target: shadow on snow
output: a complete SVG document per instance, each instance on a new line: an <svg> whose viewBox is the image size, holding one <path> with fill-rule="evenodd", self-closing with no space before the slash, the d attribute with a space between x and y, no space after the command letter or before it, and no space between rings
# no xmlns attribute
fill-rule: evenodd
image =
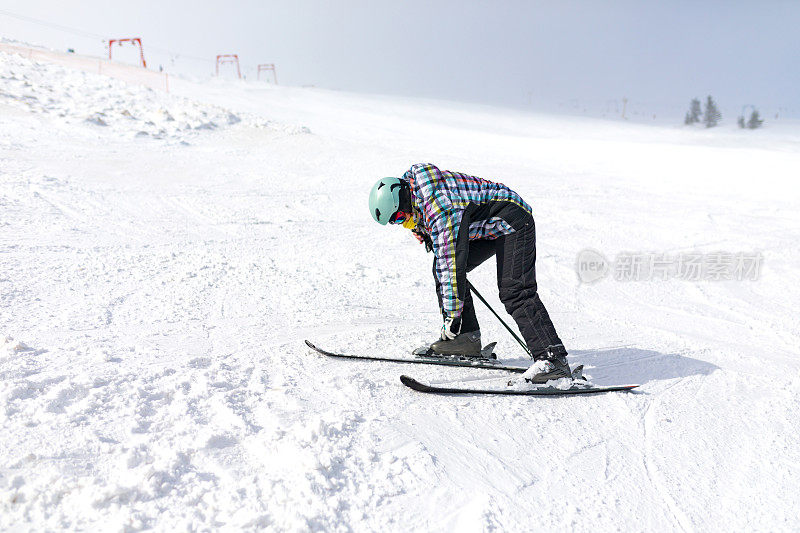
<svg viewBox="0 0 800 533"><path fill-rule="evenodd" d="M585 364L585 373L591 376L593 382L599 385L612 384L644 384L651 381L686 377L696 375L708 375L718 368L716 365L697 359L676 354L666 354L651 350L625 347L600 350L571 350L569 356L571 365Z"/></svg>

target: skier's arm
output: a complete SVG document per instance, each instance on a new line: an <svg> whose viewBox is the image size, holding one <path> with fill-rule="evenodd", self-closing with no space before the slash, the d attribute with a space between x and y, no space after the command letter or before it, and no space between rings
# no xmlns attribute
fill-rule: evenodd
<svg viewBox="0 0 800 533"><path fill-rule="evenodd" d="M463 308L463 291L459 284L465 285L465 272L466 256L457 261L456 247L458 235L458 227L464 211L454 207L449 197L447 186L439 171L435 166L427 164L412 167L421 199L421 208L429 224L433 249L436 259L435 274L439 282L442 300L442 310L445 317L455 319L459 317Z"/></svg>
<svg viewBox="0 0 800 533"><path fill-rule="evenodd" d="M458 298L458 284L459 278L456 257L456 235L453 227L454 215L450 213L441 217L432 232L433 251L436 257L436 275L440 285L442 301L442 309L444 317L454 319L460 317L464 302Z"/></svg>

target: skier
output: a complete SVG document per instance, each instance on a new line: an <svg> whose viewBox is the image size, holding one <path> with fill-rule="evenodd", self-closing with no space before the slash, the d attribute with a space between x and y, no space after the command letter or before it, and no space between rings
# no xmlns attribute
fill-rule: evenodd
<svg viewBox="0 0 800 533"><path fill-rule="evenodd" d="M433 271L438 299L444 322L439 340L430 345L435 354L480 357L481 337L471 293L467 285L466 274L492 256L497 257L497 277L500 299L518 326L539 370L538 375L554 379L571 375L567 360L567 352L538 294L535 273L535 228L531 208L519 195L504 185L461 173L441 170L432 164L414 164L401 178L389 177L380 179L372 188L369 199L369 207L374 220L381 224L401 224L412 231L418 240L434 253Z"/></svg>

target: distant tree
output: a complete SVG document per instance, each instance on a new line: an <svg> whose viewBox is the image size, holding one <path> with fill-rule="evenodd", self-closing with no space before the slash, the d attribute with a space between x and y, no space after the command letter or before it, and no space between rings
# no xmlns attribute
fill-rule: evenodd
<svg viewBox="0 0 800 533"><path fill-rule="evenodd" d="M737 123L740 128L745 128L746 126L744 116L739 116L737 119Z"/></svg>
<svg viewBox="0 0 800 533"><path fill-rule="evenodd" d="M715 127L721 119L721 114L711 96L710 95L707 97L705 110L703 117L703 122L707 128Z"/></svg>
<svg viewBox="0 0 800 533"><path fill-rule="evenodd" d="M691 103L690 111L695 122L699 122L702 113L700 99L694 98Z"/></svg>
<svg viewBox="0 0 800 533"><path fill-rule="evenodd" d="M750 129L755 129L759 128L763 124L764 120L760 118L758 111L754 109L752 112L750 117L747 123L747 127Z"/></svg>
<svg viewBox="0 0 800 533"><path fill-rule="evenodd" d="M696 123L700 121L701 111L701 105L699 100L695 98L691 100L690 109L687 113L685 119L685 124L689 125Z"/></svg>

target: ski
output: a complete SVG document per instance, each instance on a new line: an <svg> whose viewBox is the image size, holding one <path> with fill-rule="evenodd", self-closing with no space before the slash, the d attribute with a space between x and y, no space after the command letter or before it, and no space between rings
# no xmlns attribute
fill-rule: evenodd
<svg viewBox="0 0 800 533"><path fill-rule="evenodd" d="M313 350L323 355L331 357L358 360L380 361L407 364L420 364L435 365L476 369L498 370L515 373L524 373L528 367L504 365L496 360L485 357L477 360L473 360L451 356L442 356L432 357L428 355L418 355L413 358L401 358L353 355L333 353L317 347L309 341L305 339L305 344ZM491 344L483 350L491 355L491 349L495 344Z"/></svg>
<svg viewBox="0 0 800 533"><path fill-rule="evenodd" d="M400 380L406 386L418 392L438 394L471 394L494 395L537 396L552 396L584 394L602 393L620 391L630 391L640 385L602 386L574 386L568 389L561 389L553 387L542 387L530 390L491 389L479 388L460 388L444 387L424 384L406 375L401 375Z"/></svg>

